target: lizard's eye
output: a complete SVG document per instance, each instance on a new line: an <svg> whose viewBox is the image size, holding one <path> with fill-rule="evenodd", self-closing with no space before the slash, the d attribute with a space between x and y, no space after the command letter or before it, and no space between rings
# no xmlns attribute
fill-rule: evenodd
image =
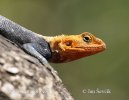
<svg viewBox="0 0 129 100"><path fill-rule="evenodd" d="M84 36L83 39L84 41L88 43L91 42L91 37L87 35L88 36Z"/></svg>

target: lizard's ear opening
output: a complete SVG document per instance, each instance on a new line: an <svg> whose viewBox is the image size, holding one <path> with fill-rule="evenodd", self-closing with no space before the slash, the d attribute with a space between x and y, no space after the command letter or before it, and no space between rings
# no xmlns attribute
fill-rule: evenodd
<svg viewBox="0 0 129 100"><path fill-rule="evenodd" d="M65 42L66 46L72 46L72 41L68 40L70 41L67 41Z"/></svg>

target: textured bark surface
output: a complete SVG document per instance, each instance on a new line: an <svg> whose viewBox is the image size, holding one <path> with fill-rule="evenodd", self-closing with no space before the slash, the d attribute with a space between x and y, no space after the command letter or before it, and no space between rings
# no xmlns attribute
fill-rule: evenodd
<svg viewBox="0 0 129 100"><path fill-rule="evenodd" d="M55 70L54 73L54 74L50 71L54 69L52 67L48 68L49 67L44 66L35 58L27 54L18 47L0 35L0 100L24 100L28 99L35 100L73 100L73 98L67 90L63 85L61 80L58 76L56 72Z"/></svg>

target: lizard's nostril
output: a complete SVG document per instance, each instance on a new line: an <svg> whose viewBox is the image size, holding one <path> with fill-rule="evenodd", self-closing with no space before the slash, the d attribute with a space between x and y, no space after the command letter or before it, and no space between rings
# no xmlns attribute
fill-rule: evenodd
<svg viewBox="0 0 129 100"><path fill-rule="evenodd" d="M97 38L96 39L96 44L102 44L103 42L101 39Z"/></svg>
<svg viewBox="0 0 129 100"><path fill-rule="evenodd" d="M103 48L106 49L106 45L107 44L103 43Z"/></svg>

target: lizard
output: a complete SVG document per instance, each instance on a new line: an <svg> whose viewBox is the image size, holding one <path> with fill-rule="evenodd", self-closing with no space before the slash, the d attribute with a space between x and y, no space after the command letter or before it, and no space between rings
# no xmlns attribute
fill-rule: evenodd
<svg viewBox="0 0 129 100"><path fill-rule="evenodd" d="M68 35L50 36L46 36L40 35L27 29L12 21L5 17L0 15L0 35L1 35L13 42L21 48L27 53L37 58L42 64L50 66L48 65L48 61L55 63L61 63L73 61L78 59L92 55L105 50L106 46L106 44L100 39L96 37L92 34L88 32L84 32L78 35Z"/></svg>

